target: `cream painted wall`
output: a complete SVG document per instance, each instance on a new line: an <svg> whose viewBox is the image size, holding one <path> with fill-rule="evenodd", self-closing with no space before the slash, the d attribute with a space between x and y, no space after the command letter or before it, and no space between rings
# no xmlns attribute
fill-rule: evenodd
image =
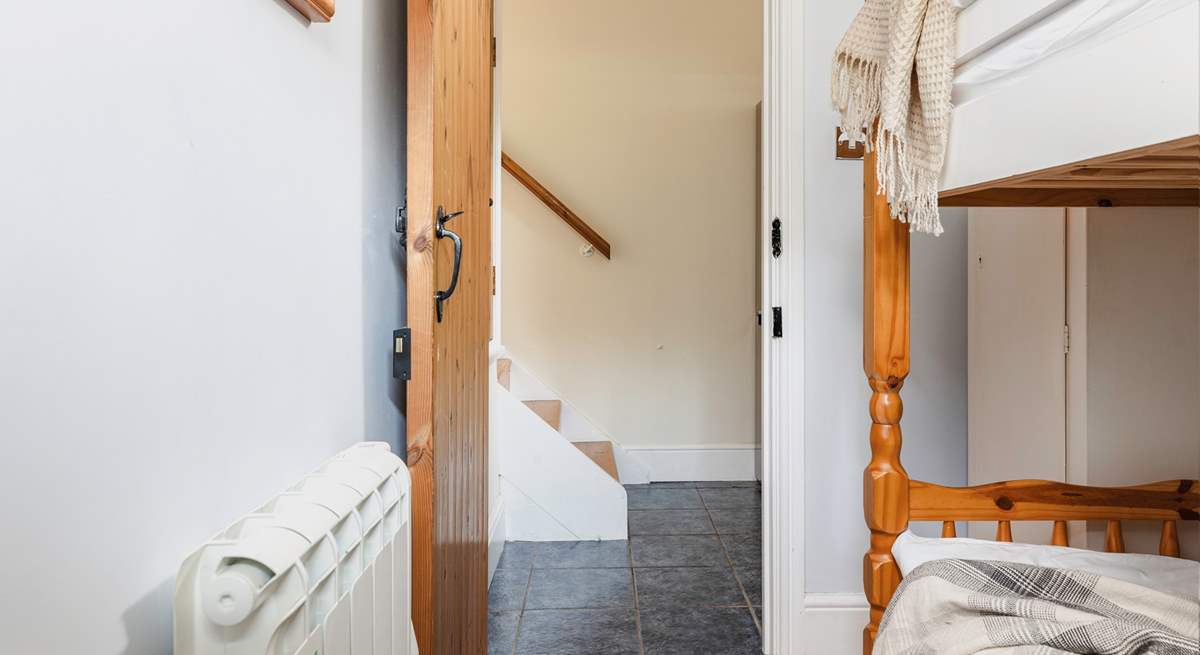
<svg viewBox="0 0 1200 655"><path fill-rule="evenodd" d="M545 382L625 446L709 446L754 443L755 231L755 105L761 98L761 19L759 3L742 0L619 0L604 2L576 0L509 0L503 5L502 112L504 149L612 242L613 259L580 256L581 239L507 174L503 183L503 344Z"/></svg>

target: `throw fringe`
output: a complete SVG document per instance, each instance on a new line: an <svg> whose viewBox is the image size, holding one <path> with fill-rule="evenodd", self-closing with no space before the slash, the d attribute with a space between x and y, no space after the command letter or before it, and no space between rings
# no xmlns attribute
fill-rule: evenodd
<svg viewBox="0 0 1200 655"><path fill-rule="evenodd" d="M840 116L840 129L845 140L854 148L861 143L870 151L871 144L868 136L873 123L880 113L880 97L877 91L881 83L881 66L876 62L871 62L840 53L835 59L832 77L832 90L835 106Z"/></svg>
<svg viewBox="0 0 1200 655"><path fill-rule="evenodd" d="M877 131L875 146L877 153L877 193L885 195L889 200L889 207L892 218L909 225L910 232L919 232L939 236L945 231L940 221L938 201L938 177L921 167L909 165L907 140L893 130L881 128Z"/></svg>

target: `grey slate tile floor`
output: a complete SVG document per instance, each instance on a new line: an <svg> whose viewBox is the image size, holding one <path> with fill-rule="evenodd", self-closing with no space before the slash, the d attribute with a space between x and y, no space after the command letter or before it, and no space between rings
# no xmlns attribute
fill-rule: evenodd
<svg viewBox="0 0 1200 655"><path fill-rule="evenodd" d="M756 655L761 653L760 623L762 599L761 487L753 482L689 482L626 486L629 508L629 541L507 542L489 591L489 655Z"/></svg>

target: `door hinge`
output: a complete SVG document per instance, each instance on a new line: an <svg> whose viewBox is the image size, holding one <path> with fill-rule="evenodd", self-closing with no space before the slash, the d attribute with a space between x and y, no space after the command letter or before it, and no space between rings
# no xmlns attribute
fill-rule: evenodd
<svg viewBox="0 0 1200 655"><path fill-rule="evenodd" d="M782 227L780 218L775 218L771 224L771 242L772 254L774 258L779 258L782 253Z"/></svg>
<svg viewBox="0 0 1200 655"><path fill-rule="evenodd" d="M1070 351L1070 327L1068 324L1064 324L1063 329L1063 354L1068 355Z"/></svg>
<svg viewBox="0 0 1200 655"><path fill-rule="evenodd" d="M411 380L411 328L405 327L393 331L393 377L403 381Z"/></svg>
<svg viewBox="0 0 1200 655"><path fill-rule="evenodd" d="M772 336L775 338L783 338L783 311L782 307L777 306L772 308Z"/></svg>
<svg viewBox="0 0 1200 655"><path fill-rule="evenodd" d="M495 69L497 62L497 42L496 37L493 36L491 39L491 66Z"/></svg>
<svg viewBox="0 0 1200 655"><path fill-rule="evenodd" d="M491 267L491 295L494 296L496 295L496 268L493 264Z"/></svg>

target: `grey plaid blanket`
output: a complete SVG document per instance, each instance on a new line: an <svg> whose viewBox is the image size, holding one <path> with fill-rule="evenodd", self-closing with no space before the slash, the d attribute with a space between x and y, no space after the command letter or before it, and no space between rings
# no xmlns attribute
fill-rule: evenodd
<svg viewBox="0 0 1200 655"><path fill-rule="evenodd" d="M1200 602L1091 573L1002 562L946 559L927 562L904 579L883 618L873 655L962 655L982 653L989 655L1046 655L1066 653L1117 655L1197 655L1200 651Z"/></svg>

